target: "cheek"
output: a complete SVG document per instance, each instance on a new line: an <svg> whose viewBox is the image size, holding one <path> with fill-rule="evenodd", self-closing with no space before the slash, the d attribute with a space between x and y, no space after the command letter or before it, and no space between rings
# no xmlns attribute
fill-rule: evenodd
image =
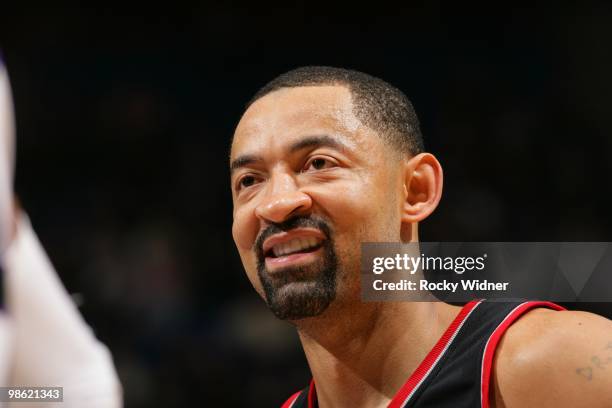
<svg viewBox="0 0 612 408"><path fill-rule="evenodd" d="M393 191L382 191L380 187L367 183L360 185L347 186L343 188L338 188L331 191L319 191L316 198L331 219L337 236L337 241L345 239L356 242L357 246L360 242L371 241L375 242L392 241L399 239L400 224Z"/></svg>
<svg viewBox="0 0 612 408"><path fill-rule="evenodd" d="M252 249L254 243L257 236L259 224L254 212L254 210L248 207L242 207L234 211L234 215L232 229L232 236L237 247L240 252Z"/></svg>
<svg viewBox="0 0 612 408"><path fill-rule="evenodd" d="M248 278L253 286L261 296L263 293L257 272L256 259L255 254L252 248L258 232L258 224L257 219L254 215L250 216L246 208L237 210L234 214L234 218L232 228L232 233L235 244L237 248L244 268Z"/></svg>

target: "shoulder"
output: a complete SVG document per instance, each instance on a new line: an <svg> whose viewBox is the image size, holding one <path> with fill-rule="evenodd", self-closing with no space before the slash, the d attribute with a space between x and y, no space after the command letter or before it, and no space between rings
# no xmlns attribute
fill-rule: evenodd
<svg viewBox="0 0 612 408"><path fill-rule="evenodd" d="M608 407L612 406L612 322L600 316L586 312L572 311L559 312L545 309L536 309L527 313L508 328L496 351L491 387L493 391L490 399L499 407L533 406L544 407L577 406Z"/></svg>

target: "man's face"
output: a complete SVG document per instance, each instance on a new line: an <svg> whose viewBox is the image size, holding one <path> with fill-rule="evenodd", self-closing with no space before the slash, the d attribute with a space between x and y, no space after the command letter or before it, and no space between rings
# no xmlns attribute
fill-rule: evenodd
<svg viewBox="0 0 612 408"><path fill-rule="evenodd" d="M320 315L333 303L348 303L359 300L360 246L362 242L400 241L400 215L403 186L398 155L373 131L361 123L353 113L351 95L347 88L340 86L282 88L262 97L246 111L236 129L231 150L233 213L233 237L250 281L278 317L293 320Z"/></svg>

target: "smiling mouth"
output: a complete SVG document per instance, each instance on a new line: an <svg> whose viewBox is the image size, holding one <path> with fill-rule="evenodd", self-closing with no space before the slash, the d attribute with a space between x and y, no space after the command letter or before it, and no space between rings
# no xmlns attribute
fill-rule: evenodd
<svg viewBox="0 0 612 408"><path fill-rule="evenodd" d="M265 258L271 258L273 259L289 257L291 255L302 254L306 254L314 252L321 248L323 245L323 239L316 237L311 236L307 237L297 237L288 241L277 244L268 249L265 253Z"/></svg>

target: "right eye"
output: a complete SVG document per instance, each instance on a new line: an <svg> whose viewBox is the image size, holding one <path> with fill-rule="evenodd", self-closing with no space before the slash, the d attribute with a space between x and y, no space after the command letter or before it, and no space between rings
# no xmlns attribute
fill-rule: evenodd
<svg viewBox="0 0 612 408"><path fill-rule="evenodd" d="M255 176L251 175L245 175L238 180L237 185L237 190L240 190L244 188L249 187L253 185L257 182L257 178Z"/></svg>

